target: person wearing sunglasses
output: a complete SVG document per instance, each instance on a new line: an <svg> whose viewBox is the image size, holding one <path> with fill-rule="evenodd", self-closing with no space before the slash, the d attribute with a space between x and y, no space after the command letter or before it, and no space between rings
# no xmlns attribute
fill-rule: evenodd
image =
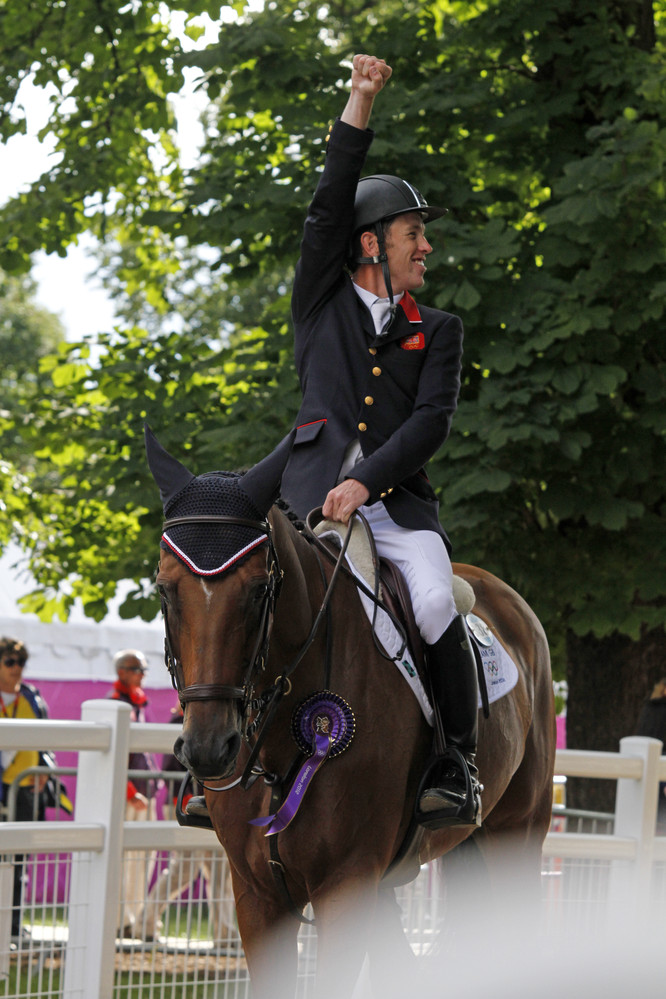
<svg viewBox="0 0 666 999"><path fill-rule="evenodd" d="M45 807L55 806L57 802L69 812L73 811L71 803L46 774L35 775L31 769L40 766L55 767L55 759L52 753L35 750L10 750L0 750L0 799L6 811L10 802L10 787L17 785L11 814L6 813L7 820L20 822L45 820ZM45 719L49 716L47 706L36 687L23 680L23 672L28 659L28 650L21 640L3 636L0 640L0 716L3 721L9 719ZM24 856L16 854L14 858L14 873L11 930L12 941L15 946L21 938L29 937L29 932L21 924L21 897L25 871Z"/></svg>
<svg viewBox="0 0 666 999"><path fill-rule="evenodd" d="M134 938L141 935L139 925L139 914L143 907L143 901L151 881L156 855L147 851L125 852L123 867L123 893L121 902L122 910L119 932L124 938ZM131 723L142 723L146 721L147 695L143 688L143 682L148 666L144 653L134 649L124 649L115 654L113 661L117 678L109 695L111 699L123 701L131 706ZM125 811L125 821L155 820L157 816L155 796L157 787L155 778L128 778ZM127 767L131 771L154 771L159 768L150 753L130 753Z"/></svg>

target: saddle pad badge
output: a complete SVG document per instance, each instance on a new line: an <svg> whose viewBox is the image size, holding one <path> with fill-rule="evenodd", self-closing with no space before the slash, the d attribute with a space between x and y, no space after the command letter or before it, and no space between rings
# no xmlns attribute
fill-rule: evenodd
<svg viewBox="0 0 666 999"><path fill-rule="evenodd" d="M488 647L492 645L494 641L494 635L483 620L473 613L469 613L465 619L470 630L479 644Z"/></svg>

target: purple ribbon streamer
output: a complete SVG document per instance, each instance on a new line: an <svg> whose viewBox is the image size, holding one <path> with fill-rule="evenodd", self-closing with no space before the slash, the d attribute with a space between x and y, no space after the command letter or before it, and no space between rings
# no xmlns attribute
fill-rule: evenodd
<svg viewBox="0 0 666 999"><path fill-rule="evenodd" d="M315 774L328 757L332 742L331 736L318 732L315 736L315 750L301 768L285 801L275 814L250 820L250 824L257 826L271 825L264 835L269 836L280 832L286 828L295 816L311 781Z"/></svg>

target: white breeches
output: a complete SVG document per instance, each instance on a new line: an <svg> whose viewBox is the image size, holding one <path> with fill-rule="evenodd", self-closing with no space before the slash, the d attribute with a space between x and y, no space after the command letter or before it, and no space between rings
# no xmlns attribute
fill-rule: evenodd
<svg viewBox="0 0 666 999"><path fill-rule="evenodd" d="M360 508L372 530L378 554L396 563L403 574L411 597L416 623L426 644L432 645L440 638L457 613L452 593L452 568L448 553L442 537L433 531L422 530L418 531L399 526L389 516L383 503L380 502Z"/></svg>

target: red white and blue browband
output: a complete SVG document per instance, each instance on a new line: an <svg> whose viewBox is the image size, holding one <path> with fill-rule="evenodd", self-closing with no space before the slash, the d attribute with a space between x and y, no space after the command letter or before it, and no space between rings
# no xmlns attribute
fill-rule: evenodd
<svg viewBox="0 0 666 999"><path fill-rule="evenodd" d="M232 567L251 551L268 540L268 536L263 534L244 546L234 554L219 565L212 568L204 568L199 565L180 548L166 532L161 537L165 545L195 574L202 576L215 576Z"/></svg>

